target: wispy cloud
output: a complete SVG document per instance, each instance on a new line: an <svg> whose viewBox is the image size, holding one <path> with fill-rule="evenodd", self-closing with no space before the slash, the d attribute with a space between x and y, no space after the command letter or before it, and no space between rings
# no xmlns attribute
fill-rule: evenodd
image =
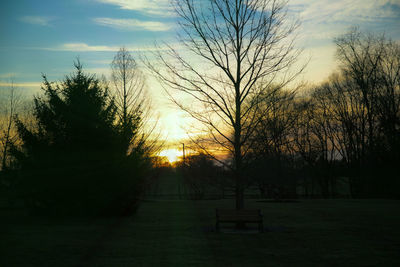
<svg viewBox="0 0 400 267"><path fill-rule="evenodd" d="M169 25L161 22L153 21L143 21L135 19L124 19L102 18L95 18L92 20L96 23L100 25L109 27L121 30L134 31L140 30L157 31L167 31L172 27Z"/></svg>
<svg viewBox="0 0 400 267"><path fill-rule="evenodd" d="M9 73L4 73L0 74L0 79L11 79L17 76L17 73L11 72Z"/></svg>
<svg viewBox="0 0 400 267"><path fill-rule="evenodd" d="M0 82L0 87L12 87L10 86L19 87L39 87L43 84L40 82L32 82L18 83L2 82Z"/></svg>
<svg viewBox="0 0 400 267"><path fill-rule="evenodd" d="M43 26L51 26L50 23L54 18L50 17L40 16L24 16L19 18L20 21L31 24Z"/></svg>
<svg viewBox="0 0 400 267"><path fill-rule="evenodd" d="M94 45L90 45L86 43L80 42L78 43L65 43L54 47L40 48L34 48L39 50L60 51L85 52L114 52L118 51L121 47L122 46L114 46ZM148 52L161 49L167 49L165 48L159 48L152 46L141 46L129 45L125 45L126 49L132 52Z"/></svg>
<svg viewBox="0 0 400 267"><path fill-rule="evenodd" d="M110 75L111 69L108 67L93 67L91 68L85 68L85 71L89 73L96 73L94 74L101 76L99 75L104 75L106 77ZM112 62L110 61L108 64L109 64Z"/></svg>
<svg viewBox="0 0 400 267"><path fill-rule="evenodd" d="M120 47L115 46L111 46L93 45L89 45L85 43L66 43L55 47L47 48L42 48L43 50L58 51L70 51L91 52L97 52L95 51L102 52L111 52L118 51Z"/></svg>
<svg viewBox="0 0 400 267"><path fill-rule="evenodd" d="M374 30L370 27L380 27L383 25L394 25L400 16L400 0L372 0L368 1L362 0L291 0L289 3L289 11L299 15L302 22L302 29L301 34L305 40L329 40L345 32L351 26L358 26Z"/></svg>
<svg viewBox="0 0 400 267"><path fill-rule="evenodd" d="M373 0L369 1L361 0L338 0L334 1L330 0L292 0L288 3L293 10L300 11L300 14L303 20L317 22L352 22L356 21L359 22L375 20L385 18L399 18L400 1L396 0Z"/></svg>
<svg viewBox="0 0 400 267"><path fill-rule="evenodd" d="M143 13L148 15L167 16L171 16L174 14L172 8L169 4L169 0L95 0L102 3L117 5L122 9L139 11Z"/></svg>
<svg viewBox="0 0 400 267"><path fill-rule="evenodd" d="M338 0L334 1L330 0L293 0L288 3L299 10L301 15L304 20L310 20L314 22L355 22L371 21L384 18L398 18L400 5L400 1L396 0L374 0L370 1L360 0Z"/></svg>
<svg viewBox="0 0 400 267"><path fill-rule="evenodd" d="M327 0L289 0L288 5L290 15L299 16L301 24L298 40L298 44L306 48L303 54L311 56L311 60L304 74L306 80L317 82L321 81L327 78L336 65L335 54L336 48L332 40L348 31L351 26L359 26L361 30L376 32L388 31L389 36L394 35L398 37L398 29L400 13L400 1L398 0Z"/></svg>

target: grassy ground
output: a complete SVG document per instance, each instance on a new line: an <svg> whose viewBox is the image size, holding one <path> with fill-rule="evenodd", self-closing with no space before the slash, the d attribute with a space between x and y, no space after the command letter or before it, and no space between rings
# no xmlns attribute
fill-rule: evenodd
<svg viewBox="0 0 400 267"><path fill-rule="evenodd" d="M0 219L0 266L400 266L400 227L399 201L381 200L303 200L297 203L279 203L247 201L247 207L262 208L264 216L264 225L269 231L262 234L218 234L214 232L215 214L215 207L233 207L233 200L216 200L192 201L171 197L182 189L178 186L180 178L173 175L166 175L160 182L160 189L166 197L161 194L143 201L136 215L128 218L100 219L50 219L3 213Z"/></svg>

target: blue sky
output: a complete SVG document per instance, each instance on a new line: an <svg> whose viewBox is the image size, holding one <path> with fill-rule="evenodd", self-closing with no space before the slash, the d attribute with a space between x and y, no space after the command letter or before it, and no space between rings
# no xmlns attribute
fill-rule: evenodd
<svg viewBox="0 0 400 267"><path fill-rule="evenodd" d="M176 20L167 0L71 0L65 1L43 0L39 1L29 0L6 1L1 4L0 23L1 27L0 48L0 81L5 82L11 78L18 84L27 87L33 83L41 83L41 73L47 74L50 79L60 79L72 70L72 62L78 55L88 70L107 74L110 62L117 49L124 45L134 53L150 49L155 41L174 42ZM357 25L361 28L379 32L384 31L395 40L400 40L400 0L289 0L290 13L300 18L302 25L300 32L301 39L298 44L304 48L306 54L312 54L311 62L306 74L306 78L317 81L322 80L332 69L334 62L333 55L334 49L332 38L346 31L350 26ZM320 62L327 62L322 67Z"/></svg>
<svg viewBox="0 0 400 267"><path fill-rule="evenodd" d="M176 20L167 0L17 0L1 2L0 15L0 91L11 79L19 87L25 90L37 92L41 82L41 73L46 74L50 81L60 80L73 70L73 62L78 56L87 71L108 76L112 58L121 46L126 46L136 57L138 52L145 52L152 49L155 41L175 43ZM384 32L394 40L400 40L400 0L289 0L289 15L300 19L302 23L299 34L298 46L304 48L305 57L312 56L303 78L312 82L319 82L326 78L335 67L333 38L343 33L352 26L359 26L363 31ZM161 106L166 105L163 101L162 89L151 82L152 93ZM176 121L176 116L167 113L160 117L167 125L169 121ZM179 135L179 129L170 130L171 135Z"/></svg>
<svg viewBox="0 0 400 267"><path fill-rule="evenodd" d="M86 0L56 1L23 1L19 0L3 3L1 11L1 27L0 58L1 62L0 71L0 79L12 77L16 83L25 83L40 82L42 72L47 74L50 79L59 79L71 70L72 62L78 55L87 68L92 69L109 68L109 64L113 56L120 46L124 45L134 50L144 49L156 40L169 40L174 18L151 13L146 10L134 10L122 9L120 5L108 4L104 1Z"/></svg>

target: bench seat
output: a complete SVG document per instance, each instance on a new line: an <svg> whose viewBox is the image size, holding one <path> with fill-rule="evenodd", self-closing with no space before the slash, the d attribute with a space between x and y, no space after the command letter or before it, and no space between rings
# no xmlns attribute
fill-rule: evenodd
<svg viewBox="0 0 400 267"><path fill-rule="evenodd" d="M257 209L234 210L230 209L216 209L216 229L218 233L220 230L220 223L257 223L259 227L259 231L263 233L263 218L261 212L261 210Z"/></svg>

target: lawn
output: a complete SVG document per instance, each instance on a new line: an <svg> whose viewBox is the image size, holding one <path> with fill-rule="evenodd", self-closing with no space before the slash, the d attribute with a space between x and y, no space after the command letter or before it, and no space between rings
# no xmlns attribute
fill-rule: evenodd
<svg viewBox="0 0 400 267"><path fill-rule="evenodd" d="M233 199L193 201L172 197L181 190L180 178L172 175L167 175L160 180L160 194L145 199L134 216L122 218L103 218L91 219L85 218L51 219L7 212L1 213L0 248L0 266L400 266L400 202L393 200L303 200L285 203L261 202L256 199L246 201L247 207L262 209L264 216L264 226L268 231L262 234L244 233L215 233L215 207L233 207L234 203Z"/></svg>

